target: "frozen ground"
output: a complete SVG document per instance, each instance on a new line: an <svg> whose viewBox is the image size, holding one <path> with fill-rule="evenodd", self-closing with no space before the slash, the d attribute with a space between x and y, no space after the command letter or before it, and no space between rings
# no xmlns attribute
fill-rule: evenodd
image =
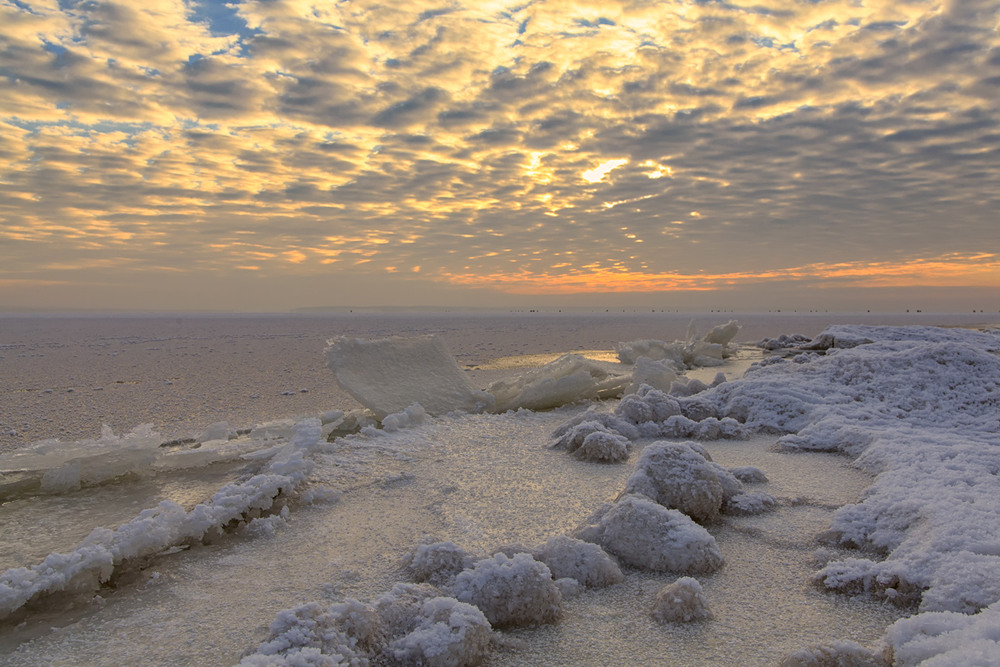
<svg viewBox="0 0 1000 667"><path fill-rule="evenodd" d="M163 341L126 342L112 360L135 351L136 377L148 377L165 365L228 369L193 374L227 405L186 426L204 442L160 448L163 439L184 436L183 405L204 395L186 393L168 407L141 393L142 381L118 401L165 417L165 431L99 438L97 432L35 452L11 436L7 462L84 450L91 461L124 461L133 472L87 484L88 464L57 463L40 479L26 472L0 479L7 500L0 505L0 583L0 661L4 664L234 664L266 640L271 621L310 601L323 608L351 597L369 603L411 576L400 563L421 540L448 540L479 559L502 547L511 553L578 530L602 504L616 502L642 453L656 439L716 419L738 415L751 439L699 440L718 468L761 470L768 481L745 483L749 499L777 501L761 513L730 510L706 526L726 563L721 569L694 574L712 618L692 623L659 623L650 613L662 588L683 573L624 566L625 580L605 588L563 589L559 622L493 633L484 664L604 664L769 665L799 650L799 665L824 652L859 653L874 661L888 645L900 664L997 664L994 604L1000 555L996 500L998 375L991 337L968 338L942 330L833 329L844 348L792 351L735 381L758 353L744 349L720 366L688 372L709 384L720 369L729 381L716 388L677 387L673 398L688 416L628 425L620 419L645 413L637 401L666 406L654 391L616 410L617 401L586 402L547 411L431 417L416 409L385 419L389 429L369 429L328 443L323 435L337 423L337 410L357 407L339 390L268 394L274 413L240 413L232 390L267 374L218 360L223 340L261 349L243 353L304 366L280 332L292 322L211 320L200 333L229 331L186 362L173 362L199 335L189 330L164 349ZM396 330L371 316L353 330L326 331L308 359L328 376L321 350L329 337L436 333L446 338L473 386L484 387L562 351L610 349L616 341L685 338L689 318L661 315L532 319L523 315L505 318L389 318ZM22 343L4 341L2 365L13 359L22 379L30 359L44 382L123 370L92 350L116 334L89 321L90 332L42 357L13 353ZM625 464L590 463L550 447L556 427L586 418L588 405L605 414L607 429L625 432L632 451ZM826 322L806 316L773 327L753 318L737 339L754 340L784 332L817 335ZM10 413L29 426L38 406L56 394L42 392ZM249 432L236 428L290 415L313 415ZM940 520L967 507L979 513L968 524ZM79 593L35 596L25 586L58 592L63 582ZM205 427L230 414L247 415L229 427ZM730 319L728 315L703 320L701 331ZM948 563L960 564L960 576L948 578ZM146 327L159 321L149 317L126 325ZM67 319L47 335L66 335ZM308 334L287 333L305 347ZM422 646L410 636L396 647Z"/></svg>

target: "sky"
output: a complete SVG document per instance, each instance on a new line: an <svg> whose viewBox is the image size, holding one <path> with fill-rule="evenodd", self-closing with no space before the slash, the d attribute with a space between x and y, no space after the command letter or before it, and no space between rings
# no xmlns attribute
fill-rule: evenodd
<svg viewBox="0 0 1000 667"><path fill-rule="evenodd" d="M549 1L196 1L0 0L0 309L280 310L351 306L539 307L782 308L1000 310L1000 1L805 0Z"/></svg>

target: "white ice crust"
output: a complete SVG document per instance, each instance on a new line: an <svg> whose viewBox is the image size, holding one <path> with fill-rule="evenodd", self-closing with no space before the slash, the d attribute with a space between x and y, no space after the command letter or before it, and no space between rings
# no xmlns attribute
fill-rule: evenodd
<svg viewBox="0 0 1000 667"><path fill-rule="evenodd" d="M253 515L271 510L280 494L290 495L307 476L313 464L307 454L323 442L320 419L305 419L296 426L292 440L275 451L263 471L243 482L226 484L208 502L199 504L189 511L173 501L163 501L157 507L143 510L136 518L115 529L97 528L70 553L52 553L36 566L12 568L0 574L0 619L8 616L31 600L50 593L93 590L109 579L122 562L150 556L174 546L196 541L233 523L249 521Z"/></svg>
<svg viewBox="0 0 1000 667"><path fill-rule="evenodd" d="M995 634L982 637L979 628L996 627L996 605L1000 599L1000 363L1000 336L996 333L922 327L841 326L831 327L814 341L786 336L779 346L765 341L765 347L797 347L805 352L789 359L771 358L750 369L742 381L723 384L697 396L698 403L715 414L738 418L753 430L783 434L778 443L788 450L838 451L855 457L858 464L878 476L860 503L841 508L834 516L831 534L842 546L862 548L856 556L830 562L817 575L817 582L833 590L873 595L902 604L918 604L919 614L895 625L887 635L888 645L896 650L897 664L997 664L1000 660ZM926 646L929 658L914 658Z"/></svg>

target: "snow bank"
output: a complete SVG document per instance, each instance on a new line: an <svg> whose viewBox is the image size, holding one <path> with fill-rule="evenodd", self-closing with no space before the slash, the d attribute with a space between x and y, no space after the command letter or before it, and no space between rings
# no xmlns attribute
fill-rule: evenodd
<svg viewBox="0 0 1000 667"><path fill-rule="evenodd" d="M636 495L625 495L615 503L600 508L584 527L575 532L575 537L598 544L626 564L653 570L692 573L712 572L723 565L723 559L714 538L706 530L680 511L666 508L644 496Z"/></svg>
<svg viewBox="0 0 1000 667"><path fill-rule="evenodd" d="M664 586L657 594L651 614L654 619L661 623L693 622L712 619L713 615L709 608L700 584L696 579L689 577L682 577L670 584Z"/></svg>
<svg viewBox="0 0 1000 667"><path fill-rule="evenodd" d="M430 415L439 415L454 411L477 412L492 406L492 397L472 386L449 352L441 339L431 336L412 338L396 337L374 340L341 337L328 341L326 352L329 368L333 371L340 386L363 405L371 410L379 420L391 414L401 412L416 402Z"/></svg>
<svg viewBox="0 0 1000 667"><path fill-rule="evenodd" d="M996 603L973 615L951 612L926 612L898 621L887 630L885 639L893 665L904 667L919 665L926 667L950 667L954 665L962 665L966 667L989 667L1000 663L1000 603Z"/></svg>
<svg viewBox="0 0 1000 667"><path fill-rule="evenodd" d="M802 354L790 360L772 358L751 368L742 380L721 385L700 394L696 399L719 415L737 418L749 429L786 434L778 441L785 449L837 451L857 457L857 463L878 476L862 501L838 510L832 524L832 536L843 546L864 549L857 557L830 563L819 573L816 581L829 588L850 593L866 592L903 604L919 603L921 611L974 612L1000 600L1000 391L1000 359L990 351L1000 350L1000 334L928 327L837 327L827 329L825 340L835 342L821 354Z"/></svg>
<svg viewBox="0 0 1000 667"><path fill-rule="evenodd" d="M197 505L189 512L175 502L163 501L157 507L143 510L136 518L115 529L97 528L73 551L67 554L52 553L37 566L13 568L0 575L0 620L32 600L51 593L93 590L109 580L117 568L127 561L149 557L173 546L196 542L231 527L243 524L271 510L279 496L289 496L307 476L313 464L307 456L315 448L323 444L320 419L307 419L298 424L291 442L277 450L264 470L244 482L228 484L215 493L209 502Z"/></svg>
<svg viewBox="0 0 1000 667"><path fill-rule="evenodd" d="M530 626L554 622L562 615L562 596L553 581L550 569L527 553L519 553L511 557L499 552L493 557L478 561L473 568L462 572L456 578L451 590L455 598L478 607L495 628Z"/></svg>

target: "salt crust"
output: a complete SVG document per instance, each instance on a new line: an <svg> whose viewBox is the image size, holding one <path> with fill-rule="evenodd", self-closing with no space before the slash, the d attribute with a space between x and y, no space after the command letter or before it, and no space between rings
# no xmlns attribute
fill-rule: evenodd
<svg viewBox="0 0 1000 667"><path fill-rule="evenodd" d="M279 496L289 496L305 479L314 465L308 455L314 449L324 445L320 419L306 419L298 423L291 441L277 450L263 471L244 482L228 484L219 489L207 503L198 504L189 512L175 502L163 501L157 507L144 510L134 519L115 529L97 528L74 550L68 554L52 553L36 566L10 569L0 574L0 618L4 618L37 597L61 591L70 592L97 590L125 562L152 556L173 546L199 541L212 534L221 533L224 528L251 520L256 515L270 511Z"/></svg>
<svg viewBox="0 0 1000 667"><path fill-rule="evenodd" d="M658 592L652 609L650 613L655 620L661 623L685 623L712 619L713 615L709 608L700 584L696 579L689 577L682 577L671 583L666 585Z"/></svg>
<svg viewBox="0 0 1000 667"><path fill-rule="evenodd" d="M438 585L444 585L453 581L456 576L464 570L470 568L480 557L470 553L450 541L433 541L417 545L406 558L404 566L416 582L428 582Z"/></svg>

